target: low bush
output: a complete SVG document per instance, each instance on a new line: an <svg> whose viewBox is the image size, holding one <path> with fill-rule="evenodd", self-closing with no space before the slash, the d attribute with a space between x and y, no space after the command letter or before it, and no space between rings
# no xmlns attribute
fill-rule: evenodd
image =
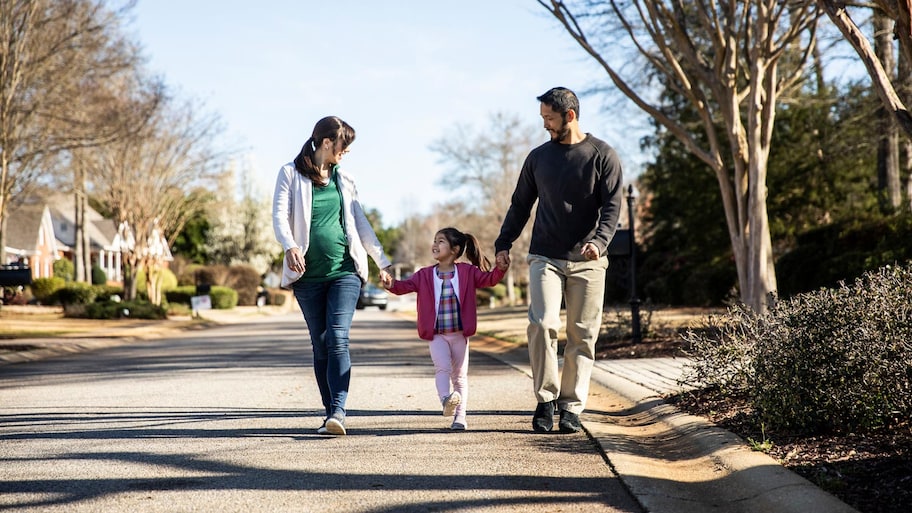
<svg viewBox="0 0 912 513"><path fill-rule="evenodd" d="M692 378L731 394L747 396L766 426L809 432L864 432L912 416L912 266L886 266L864 274L852 284L800 294L774 304L765 315L757 316L742 308L732 308L726 318L708 321L704 330L688 332L693 359Z"/></svg>
<svg viewBox="0 0 912 513"><path fill-rule="evenodd" d="M98 294L98 290L90 284L82 282L70 282L56 292L56 298L59 303L65 306L72 305L85 305L94 302Z"/></svg>
<svg viewBox="0 0 912 513"><path fill-rule="evenodd" d="M229 287L237 291L237 304L243 306L251 306L256 305L257 293L261 282L261 278L258 272L252 267L248 265L234 265L229 268L225 281L217 284Z"/></svg>
<svg viewBox="0 0 912 513"><path fill-rule="evenodd" d="M159 320L168 318L165 308L151 304L147 301L127 301L123 302L105 301L88 304L84 306L79 316L91 319L108 319L131 318Z"/></svg>
<svg viewBox="0 0 912 513"><path fill-rule="evenodd" d="M105 285L92 285L96 292L95 302L108 301L115 297L120 298L124 298L124 292L122 287Z"/></svg>
<svg viewBox="0 0 912 513"><path fill-rule="evenodd" d="M47 278L35 278L29 286L33 297L40 303L45 305L53 303L55 293L65 286L66 282L63 278L55 276Z"/></svg>
<svg viewBox="0 0 912 513"><path fill-rule="evenodd" d="M191 305L191 298L196 295L196 285L182 285L172 289L165 291L165 296L167 301L172 304L178 304Z"/></svg>
<svg viewBox="0 0 912 513"><path fill-rule="evenodd" d="M267 290L267 304L277 306L283 306L289 299L293 297L292 292L279 288L271 288Z"/></svg>
<svg viewBox="0 0 912 513"><path fill-rule="evenodd" d="M213 309L231 309L237 306L238 302L238 293L234 290L228 287L222 286L212 286L210 293L211 305Z"/></svg>

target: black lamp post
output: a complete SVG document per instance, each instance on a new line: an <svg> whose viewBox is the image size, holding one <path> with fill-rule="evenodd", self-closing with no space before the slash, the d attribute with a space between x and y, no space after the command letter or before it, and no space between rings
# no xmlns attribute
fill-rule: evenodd
<svg viewBox="0 0 912 513"><path fill-rule="evenodd" d="M635 204L638 193L634 186L630 184L627 191L629 234L629 257L630 285L631 297L630 301L632 320L632 335L634 343L640 343L642 338L640 324L639 307L640 302L637 295L636 280L636 253L635 230Z"/></svg>

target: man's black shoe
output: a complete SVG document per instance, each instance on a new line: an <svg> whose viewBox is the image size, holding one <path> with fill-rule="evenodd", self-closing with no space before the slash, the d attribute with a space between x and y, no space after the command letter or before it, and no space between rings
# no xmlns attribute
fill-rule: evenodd
<svg viewBox="0 0 912 513"><path fill-rule="evenodd" d="M580 431L582 428L580 420L578 415L566 410L560 410L559 431L562 433L574 433Z"/></svg>
<svg viewBox="0 0 912 513"><path fill-rule="evenodd" d="M535 432L549 432L553 427L553 419L555 412L555 401L539 402L533 416L532 427Z"/></svg>

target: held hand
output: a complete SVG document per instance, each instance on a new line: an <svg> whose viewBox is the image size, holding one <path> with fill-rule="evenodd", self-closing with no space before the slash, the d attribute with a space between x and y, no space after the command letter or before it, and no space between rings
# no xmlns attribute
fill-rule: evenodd
<svg viewBox="0 0 912 513"><path fill-rule="evenodd" d="M305 273L305 264L303 256L301 253L300 248L294 247L287 250L285 259L289 269L294 272Z"/></svg>
<svg viewBox="0 0 912 513"><path fill-rule="evenodd" d="M510 265L510 261L509 252L505 250L497 252L495 258L497 267L505 271Z"/></svg>
<svg viewBox="0 0 912 513"><path fill-rule="evenodd" d="M393 278L389 271L390 267L386 267L380 271L379 275L380 283L383 288L388 289L392 286Z"/></svg>
<svg viewBox="0 0 912 513"><path fill-rule="evenodd" d="M596 260L600 257L598 248L594 243L589 242L584 245L581 251L581 255L588 260Z"/></svg>

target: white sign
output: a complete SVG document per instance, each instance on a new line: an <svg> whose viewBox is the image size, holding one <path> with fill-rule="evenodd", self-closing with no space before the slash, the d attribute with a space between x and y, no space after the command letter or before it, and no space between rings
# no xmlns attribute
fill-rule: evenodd
<svg viewBox="0 0 912 513"><path fill-rule="evenodd" d="M191 306L193 311L208 310L212 308L211 303L211 297L208 295L204 295L200 296L195 296L191 297Z"/></svg>

